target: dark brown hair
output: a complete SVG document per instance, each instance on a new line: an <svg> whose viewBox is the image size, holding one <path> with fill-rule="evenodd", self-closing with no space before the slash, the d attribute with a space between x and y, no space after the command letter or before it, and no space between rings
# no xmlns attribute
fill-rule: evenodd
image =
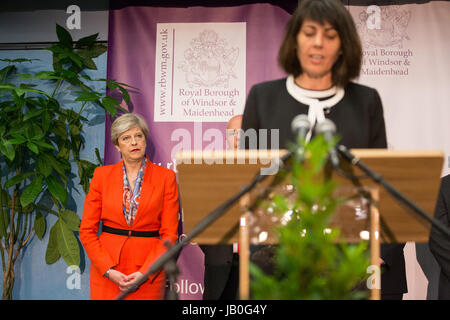
<svg viewBox="0 0 450 320"><path fill-rule="evenodd" d="M343 87L353 79L359 77L362 59L362 49L361 42L352 17L343 4L338 0L302 0L287 25L284 39L280 48L278 56L278 62L287 74L293 74L295 78L303 72L297 56L297 35L302 25L305 20L311 20L321 24L328 22L335 28L339 35L341 43L341 49L342 53L332 68L332 80L334 85Z"/></svg>

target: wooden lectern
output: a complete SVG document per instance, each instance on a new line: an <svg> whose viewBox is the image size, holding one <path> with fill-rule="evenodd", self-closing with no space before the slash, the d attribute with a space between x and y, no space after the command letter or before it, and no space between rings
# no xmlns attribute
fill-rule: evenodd
<svg viewBox="0 0 450 320"><path fill-rule="evenodd" d="M178 153L176 159L183 215L182 220L185 234L189 234L194 227L212 211L238 192L242 187L247 186L260 170L277 164L277 160L287 152L286 150L226 150L222 151L185 151ZM350 151L375 172L379 174L400 192L410 199L420 208L429 214L433 213L437 198L443 161L443 153L439 151L394 151L383 149L355 149ZM385 190L368 178L363 178L360 170L341 159L341 166L348 166L360 180L370 193L376 205L370 207L370 246L373 265L379 265L379 242L395 242L404 243L409 241L428 242L430 226L426 224L407 208L399 203ZM192 241L201 244L240 243L240 299L249 299L249 275L248 271L250 235L248 224L249 213L245 211L251 198L245 196ZM340 188L350 187L351 183L337 174L333 174ZM380 289L372 289L371 299L380 299ZM262 188L270 183L271 176L261 183ZM337 226L350 223L347 221L336 221ZM349 237L350 242L359 241L354 237Z"/></svg>

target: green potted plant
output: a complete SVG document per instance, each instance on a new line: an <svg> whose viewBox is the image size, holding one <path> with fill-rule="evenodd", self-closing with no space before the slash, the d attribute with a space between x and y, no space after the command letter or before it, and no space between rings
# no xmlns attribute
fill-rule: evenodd
<svg viewBox="0 0 450 320"><path fill-rule="evenodd" d="M263 272L261 268L254 264L250 265L252 297L256 299L298 300L347 299L361 299L367 297L367 290L361 287L367 277L366 270L370 263L367 247L367 241L362 241L357 244L346 244L340 237L339 228L331 228L330 223L332 216L336 209L344 200L336 197L333 192L336 187L335 182L327 177L326 171L327 155L331 145L324 140L322 136L318 136L305 146L305 153L296 154L292 162L291 184L294 191L289 194L283 194L277 193L269 199L262 201L259 205L280 218L276 236L278 244L265 249L270 253L257 260L265 260L272 255L271 273ZM286 171L279 174L286 176Z"/></svg>
<svg viewBox="0 0 450 320"><path fill-rule="evenodd" d="M96 149L96 163L80 158L80 151L84 148L85 142L83 127L88 120L83 116L87 105L92 104L105 110L112 117L119 111L128 112L121 105L121 101L93 89L93 82L102 81L110 91L120 91L125 104L129 103L130 97L125 84L105 79L92 79L84 71L97 68L93 59L106 52L106 47L98 43L96 34L73 41L69 32L57 24L56 31L59 41L46 49L52 52L53 70L34 73L18 73L17 64L33 62L33 59L3 59L7 64L0 72L0 169L2 173L0 180L0 250L3 273L3 299L11 299L15 276L14 267L19 255L35 235L42 240L47 228L50 232L45 258L47 264L52 264L62 257L69 266L80 266L80 248L75 232L79 230L80 220L78 214L67 208L69 190L73 184L71 180L72 164L76 164L81 186L86 194L89 188L89 181L95 168L102 163L98 149ZM74 99L78 109L67 109L57 97L61 90L69 90L78 97ZM48 214L57 216L56 222L51 226L47 226L47 218ZM43 88L48 87L49 82L53 86L52 90L46 92Z"/></svg>

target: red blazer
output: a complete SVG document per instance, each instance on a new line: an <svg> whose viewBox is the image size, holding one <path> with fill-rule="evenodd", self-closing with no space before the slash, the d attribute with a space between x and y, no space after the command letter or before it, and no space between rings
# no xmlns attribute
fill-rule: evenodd
<svg viewBox="0 0 450 320"><path fill-rule="evenodd" d="M131 241L131 245L136 249L134 253L135 265L141 267L137 270L144 274L152 264L167 248L162 244L168 239L173 245L177 239L179 200L175 173L171 170L152 164L147 157L147 166L142 185L139 205L133 226L129 227L124 217L122 204L123 190L123 173L122 169L123 161L115 164L96 168L90 185L90 189L85 199L83 212L79 234L80 239L91 261L91 268L95 267L98 275L103 275L108 269L112 268L118 264L121 251L125 241ZM105 233L97 236L100 220L105 225L115 228L144 231L158 230L162 239L156 238L130 237Z"/></svg>

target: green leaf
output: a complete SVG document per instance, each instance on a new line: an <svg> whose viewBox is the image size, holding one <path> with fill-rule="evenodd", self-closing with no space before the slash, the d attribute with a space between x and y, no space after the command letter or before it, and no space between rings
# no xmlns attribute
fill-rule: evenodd
<svg viewBox="0 0 450 320"><path fill-rule="evenodd" d="M96 64L92 58L96 57L96 56L92 50L91 48L88 48L84 49L78 50L78 54L81 58L83 62L85 68L87 68L93 70L97 70Z"/></svg>
<svg viewBox="0 0 450 320"><path fill-rule="evenodd" d="M57 36L61 44L66 47L72 48L72 43L73 41L71 36L69 32L64 28L58 24L56 24L56 30Z"/></svg>
<svg viewBox="0 0 450 320"><path fill-rule="evenodd" d="M1 82L5 82L8 77L18 69L13 65L10 65L5 67L0 70L0 80ZM0 60L4 60L2 59L0 59Z"/></svg>
<svg viewBox="0 0 450 320"><path fill-rule="evenodd" d="M67 49L62 47L60 44L55 44L49 47L46 47L45 50L48 50L55 54L54 57L57 55L62 53L66 51Z"/></svg>
<svg viewBox="0 0 450 320"><path fill-rule="evenodd" d="M36 109L32 110L26 113L23 119L23 121L27 121L27 120L40 115L45 110L41 109Z"/></svg>
<svg viewBox="0 0 450 320"><path fill-rule="evenodd" d="M119 90L121 91L122 95L123 98L126 103L129 104L130 100L130 98L129 94L127 90L121 86L119 86Z"/></svg>
<svg viewBox="0 0 450 320"><path fill-rule="evenodd" d="M97 67L95 63L91 58L87 57L82 57L82 61L85 68L92 70L97 70Z"/></svg>
<svg viewBox="0 0 450 320"><path fill-rule="evenodd" d="M39 154L39 150L37 146L37 145L30 141L28 141L27 144L27 146L33 153L38 154Z"/></svg>
<svg viewBox="0 0 450 320"><path fill-rule="evenodd" d="M35 144L42 148L47 149L56 150L56 148L54 146L43 141L33 141Z"/></svg>
<svg viewBox="0 0 450 320"><path fill-rule="evenodd" d="M71 167L67 168L62 164L52 155L48 153L41 153L39 157L43 159L41 160L46 162L62 176L66 175L65 169L66 170L71 169L69 168Z"/></svg>
<svg viewBox="0 0 450 320"><path fill-rule="evenodd" d="M49 176L45 178L49 190L51 194L63 204L65 204L67 199L67 191L65 187L53 176Z"/></svg>
<svg viewBox="0 0 450 320"><path fill-rule="evenodd" d="M78 77L76 73L72 71L62 69L64 70L60 70L60 72L63 77L63 79L71 83L72 83L79 78Z"/></svg>
<svg viewBox="0 0 450 320"><path fill-rule="evenodd" d="M22 136L18 134L11 134L12 137L13 135L13 139L11 139L7 140L12 144L14 145L19 144L25 143L27 140Z"/></svg>
<svg viewBox="0 0 450 320"><path fill-rule="evenodd" d="M36 176L33 181L25 188L20 197L20 202L23 208L24 207L25 207L34 201L39 194L42 190L43 184L43 177L41 176Z"/></svg>
<svg viewBox="0 0 450 320"><path fill-rule="evenodd" d="M76 48L81 48L85 46L90 46L94 44L98 37L99 33L97 33L95 34L81 38L76 42Z"/></svg>
<svg viewBox="0 0 450 320"><path fill-rule="evenodd" d="M23 173L15 176L5 182L4 187L5 188L9 188L18 184L30 176L35 174L35 172L26 172L28 173Z"/></svg>
<svg viewBox="0 0 450 320"><path fill-rule="evenodd" d="M45 259L47 264L52 264L59 260L60 256L61 256L58 249L57 229L57 225L55 224L50 230L49 240L48 243L46 251Z"/></svg>
<svg viewBox="0 0 450 320"><path fill-rule="evenodd" d="M33 61L38 61L41 59L35 59L19 58L14 59L2 58L4 59L0 59L0 61L6 61L4 62L14 63L29 62L31 63Z"/></svg>
<svg viewBox="0 0 450 320"><path fill-rule="evenodd" d="M107 96L102 99L102 104L101 104L110 115L113 116L115 115L117 111L116 109L119 105L119 102L115 99L111 97Z"/></svg>
<svg viewBox="0 0 450 320"><path fill-rule="evenodd" d="M48 80L54 80L63 79L63 78L55 74L55 72L49 71L40 71L34 75L33 79Z"/></svg>
<svg viewBox="0 0 450 320"><path fill-rule="evenodd" d="M76 238L72 230L70 230L63 220L60 217L55 224L56 230L57 242L58 250L64 260L69 267L73 265L80 266L80 249Z"/></svg>
<svg viewBox="0 0 450 320"><path fill-rule="evenodd" d="M29 122L24 123L24 122L16 120L15 120L10 123L11 129L10 127L9 134L14 137L16 136L14 135L22 135L22 133L26 133L31 123Z"/></svg>
<svg viewBox="0 0 450 320"><path fill-rule="evenodd" d="M34 227L36 234L41 241L43 237L44 236L46 227L46 221L43 215L38 211L36 214L34 223Z"/></svg>
<svg viewBox="0 0 450 320"><path fill-rule="evenodd" d="M51 46L53 47L45 48L45 50L49 50L53 52L54 53L52 59L53 63L52 65L54 70L57 72L61 71L63 67L63 62L62 64L61 60L58 55L54 52L54 47L56 46Z"/></svg>
<svg viewBox="0 0 450 320"><path fill-rule="evenodd" d="M100 98L100 94L96 92L80 91L78 91L74 93L82 94L80 96L75 99L75 101L95 101L99 99Z"/></svg>
<svg viewBox="0 0 450 320"><path fill-rule="evenodd" d="M98 164L99 165L103 165L102 158L101 160L100 152L98 148L95 148L95 152Z"/></svg>
<svg viewBox="0 0 450 320"><path fill-rule="evenodd" d="M36 84L28 83L20 83L20 88L32 88L37 86Z"/></svg>
<svg viewBox="0 0 450 320"><path fill-rule="evenodd" d="M81 75L81 77L87 80L92 81L96 81L94 80L88 75Z"/></svg>
<svg viewBox="0 0 450 320"><path fill-rule="evenodd" d="M26 134L27 137L32 139L33 140L40 140L45 137L45 133L40 126L33 122L27 131Z"/></svg>
<svg viewBox="0 0 450 320"><path fill-rule="evenodd" d="M99 165L97 165L86 160L78 160L77 162L76 160L78 167L78 175L80 179L80 185L82 185L83 189L83 191L87 194L89 190L90 182L90 178L92 178L94 170ZM101 159L100 161L100 166L101 164Z"/></svg>
<svg viewBox="0 0 450 320"><path fill-rule="evenodd" d="M47 93L41 90L36 89L20 88L10 84L2 84L4 85L0 85L0 90L5 90L12 91L16 93L18 97L21 97L24 93L29 92L31 92L43 94L49 97L50 97Z"/></svg>
<svg viewBox="0 0 450 320"><path fill-rule="evenodd" d="M108 89L110 89L112 91L116 89L119 85L118 83L112 80L108 79L106 79L106 85ZM105 80L105 79L98 79L101 80Z"/></svg>
<svg viewBox="0 0 450 320"><path fill-rule="evenodd" d="M62 218L68 227L70 229L73 231L79 231L81 220L77 213L74 212L74 211L67 209L65 209L61 215Z"/></svg>
<svg viewBox="0 0 450 320"><path fill-rule="evenodd" d="M13 161L15 157L15 151L13 145L7 140L1 139L0 142L0 152L6 156L10 161Z"/></svg>
<svg viewBox="0 0 450 320"><path fill-rule="evenodd" d="M108 79L106 82L107 88L111 90L111 92L115 90L115 89L119 89L121 91L123 100L124 100L128 105L130 101L130 97L128 91L125 87L131 88L136 90L140 90L136 88L122 83L117 82L113 80Z"/></svg>
<svg viewBox="0 0 450 320"><path fill-rule="evenodd" d="M28 79L32 78L30 73L22 73L24 74L19 74L18 76L19 80Z"/></svg>
<svg viewBox="0 0 450 320"><path fill-rule="evenodd" d="M42 152L41 154L37 161L36 166L36 170L45 177L47 177L52 173L53 169L50 163L47 161L45 159L42 155Z"/></svg>
<svg viewBox="0 0 450 320"><path fill-rule="evenodd" d="M102 44L94 44L93 46L88 49L89 50L89 54L91 58L95 58L98 57L107 51L107 46L106 46Z"/></svg>
<svg viewBox="0 0 450 320"><path fill-rule="evenodd" d="M106 79L97 79L99 80L110 81L122 86L130 88L137 90L140 90L136 87L134 87L125 83L119 82L109 79L108 80Z"/></svg>
<svg viewBox="0 0 450 320"><path fill-rule="evenodd" d="M83 68L83 64L82 59L78 54L74 52L69 52L71 53L67 53L67 57L73 62L80 68Z"/></svg>
<svg viewBox="0 0 450 320"><path fill-rule="evenodd" d="M96 44L84 49L79 50L78 53L81 56L87 58L95 58L107 51L107 47L101 44Z"/></svg>
<svg viewBox="0 0 450 320"><path fill-rule="evenodd" d="M47 111L45 111L42 116L42 127L45 132L48 130L51 124L51 120L50 115Z"/></svg>

